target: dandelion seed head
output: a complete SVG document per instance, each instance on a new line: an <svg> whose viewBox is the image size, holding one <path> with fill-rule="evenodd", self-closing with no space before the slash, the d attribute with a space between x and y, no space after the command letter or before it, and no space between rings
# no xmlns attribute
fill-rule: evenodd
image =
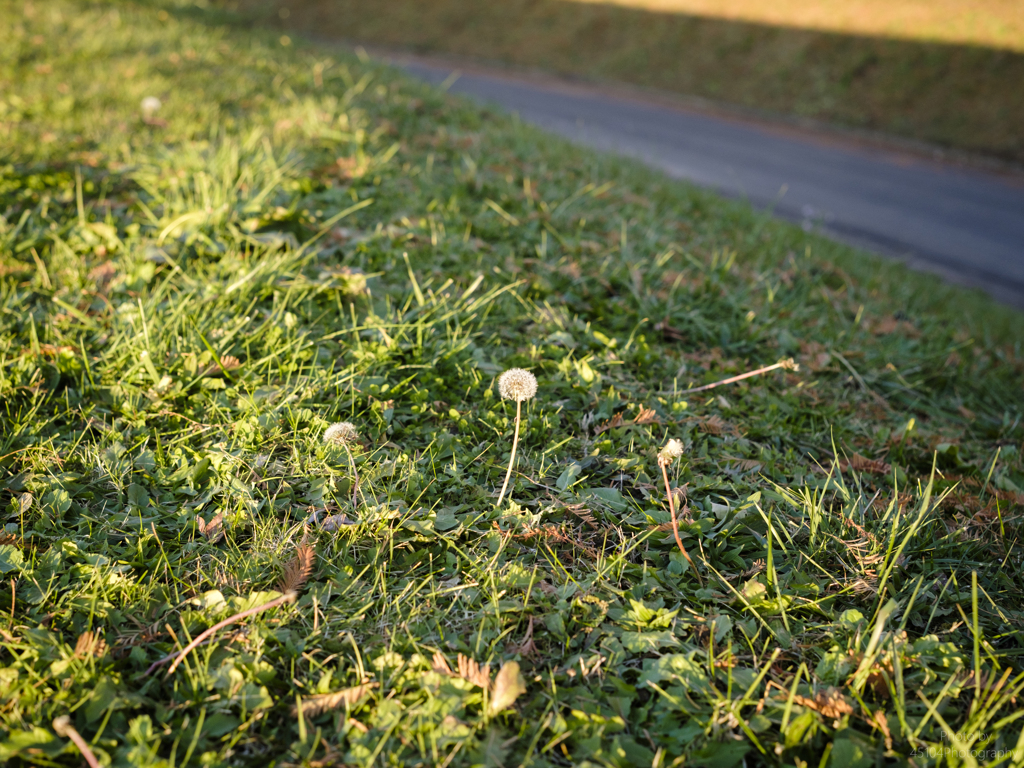
<svg viewBox="0 0 1024 768"><path fill-rule="evenodd" d="M500 396L504 399L509 399L520 402L532 399L537 394L537 381L535 376L527 370L517 368L513 368L506 371L499 377L498 384Z"/></svg>
<svg viewBox="0 0 1024 768"><path fill-rule="evenodd" d="M339 422L331 425L326 429L323 435L323 440L325 444L340 445L347 445L356 441L358 434L355 426L349 422Z"/></svg>
<svg viewBox="0 0 1024 768"><path fill-rule="evenodd" d="M659 461L666 464L669 464L676 459L682 456L684 451L684 447L681 441L673 438L668 441L660 451L658 455Z"/></svg>
<svg viewBox="0 0 1024 768"><path fill-rule="evenodd" d="M141 110L146 117L150 117L160 109L162 105L161 101L156 96L148 96L141 100Z"/></svg>

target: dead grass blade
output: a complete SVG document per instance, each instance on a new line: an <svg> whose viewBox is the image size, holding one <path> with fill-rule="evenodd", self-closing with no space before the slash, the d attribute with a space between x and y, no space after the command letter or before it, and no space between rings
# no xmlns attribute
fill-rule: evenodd
<svg viewBox="0 0 1024 768"><path fill-rule="evenodd" d="M309 717L313 717L328 711L344 707L353 707L367 694L379 684L376 683L366 683L336 692L309 697L301 702L302 714ZM291 711L293 717L298 715L298 706L293 706Z"/></svg>

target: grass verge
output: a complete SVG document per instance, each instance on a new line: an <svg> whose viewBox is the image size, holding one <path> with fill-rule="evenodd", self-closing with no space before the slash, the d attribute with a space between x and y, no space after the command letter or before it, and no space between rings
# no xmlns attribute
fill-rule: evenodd
<svg viewBox="0 0 1024 768"><path fill-rule="evenodd" d="M12 40L0 53L3 147L0 183L0 465L5 523L0 552L0 758L7 764L80 765L82 751L115 765L778 765L907 763L1021 761L1021 464L1020 315L620 161L587 152L363 62L236 29L233 17L182 4L1 1L0 17ZM516 409L494 391L497 374L513 365L533 371L540 389L523 407L509 504L494 506L511 449ZM686 395L687 391L791 355L801 366ZM661 467L680 506L675 530ZM185 656L179 652L217 624L223 626ZM684 452L658 455L669 438Z"/></svg>
<svg viewBox="0 0 1024 768"><path fill-rule="evenodd" d="M556 0L510 0L501 4L442 0L425 5L415 0L233 0L231 5L251 11L271 26L285 26L316 35L425 52L443 53L598 80L628 83L773 113L875 131L1024 163L1024 104L1018 83L1024 82L1024 51L971 43L957 43L822 30L642 7L640 3L607 4ZM806 9L795 4L764 11L774 18L791 13L797 22ZM1006 4L1007 25L1000 25L998 11L992 20L1003 33L1020 28L1009 20L1018 15ZM985 10L975 8L968 20L986 19ZM945 14L924 12L926 21Z"/></svg>

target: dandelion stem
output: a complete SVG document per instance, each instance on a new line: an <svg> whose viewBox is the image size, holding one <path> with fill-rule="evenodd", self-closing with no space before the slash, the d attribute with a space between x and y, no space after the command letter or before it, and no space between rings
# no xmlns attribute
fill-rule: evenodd
<svg viewBox="0 0 1024 768"><path fill-rule="evenodd" d="M514 438L511 453L509 465L499 497L497 506L500 507L506 491L512 471L515 460L519 434L521 411L521 401L517 400L516 404L517 408L515 423Z"/></svg>
<svg viewBox="0 0 1024 768"><path fill-rule="evenodd" d="M672 528L675 540L679 549L690 565L699 583L703 586L703 582L699 574L693 561L689 555L682 542L679 533L678 520L675 505L674 496L671 489L667 471L668 462L663 461L659 461L662 471L671 516Z"/></svg>
<svg viewBox="0 0 1024 768"><path fill-rule="evenodd" d="M353 514L357 513L357 497L359 486L359 480L353 456L347 444L346 443L345 448L349 461L353 476L352 502L353 504Z"/></svg>

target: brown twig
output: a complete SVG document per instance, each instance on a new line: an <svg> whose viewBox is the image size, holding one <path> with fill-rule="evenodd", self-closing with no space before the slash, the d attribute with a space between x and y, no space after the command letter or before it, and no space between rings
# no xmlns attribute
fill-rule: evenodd
<svg viewBox="0 0 1024 768"><path fill-rule="evenodd" d="M54 718L52 725L58 736L70 739L80 751L82 755L91 768L101 768L101 764L93 753L89 745L73 726L70 725L70 718L66 715Z"/></svg>
<svg viewBox="0 0 1024 768"><path fill-rule="evenodd" d="M764 367L702 386L681 391L677 395L683 395L695 393L715 388L724 385L733 383L780 368L788 370L799 370L799 365L791 358L780 361L772 365Z"/></svg>
<svg viewBox="0 0 1024 768"><path fill-rule="evenodd" d="M667 468L670 462L660 457L658 461L662 471L668 502L670 510L673 534L678 547L690 565L699 583L703 586L703 582L695 565L684 546L679 535L678 520L676 512L674 496L671 489L667 471Z"/></svg>
<svg viewBox="0 0 1024 768"><path fill-rule="evenodd" d="M299 591L311 574L313 565L313 548L306 545L300 545L296 550L295 558L286 565L279 589L284 594L266 603L236 614L218 623L201 633L176 655L166 674L170 676L189 653L217 631L242 619L295 601ZM161 661L150 666L150 670L165 662Z"/></svg>
<svg viewBox="0 0 1024 768"><path fill-rule="evenodd" d="M167 672L168 677L172 674L188 653L217 631L244 618L279 606L287 603L294 602L297 597L297 592L289 592L269 602L244 611L226 619L209 628L198 636L177 655Z"/></svg>
<svg viewBox="0 0 1024 768"><path fill-rule="evenodd" d="M167 656L152 663L147 669L143 676L147 676L151 674L159 667L167 663L172 661L180 655L178 651ZM201 645L206 645L214 641L212 638L198 644ZM233 636L230 642L233 642L241 636L241 632Z"/></svg>

